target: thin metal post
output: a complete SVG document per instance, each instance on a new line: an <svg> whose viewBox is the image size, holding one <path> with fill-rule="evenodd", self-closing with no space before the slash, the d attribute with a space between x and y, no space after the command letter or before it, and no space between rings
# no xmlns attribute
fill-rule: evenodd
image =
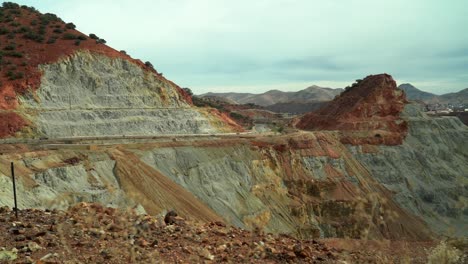
<svg viewBox="0 0 468 264"><path fill-rule="evenodd" d="M14 203L14 209L16 218L18 219L18 210L17 203L16 186L14 170L14 162L11 162L11 173L13 184Z"/></svg>

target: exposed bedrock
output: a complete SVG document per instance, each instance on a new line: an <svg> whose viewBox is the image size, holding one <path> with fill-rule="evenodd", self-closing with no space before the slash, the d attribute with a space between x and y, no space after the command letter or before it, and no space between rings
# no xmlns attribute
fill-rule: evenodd
<svg viewBox="0 0 468 264"><path fill-rule="evenodd" d="M201 110L189 105L171 82L158 78L154 74L127 60L119 58L111 58L101 55L88 52L77 52L76 54L52 64L40 65L43 75L40 87L35 91L30 92L20 98L21 104L17 111L30 121L33 133L53 137L85 136L170 134L185 133L209 133L218 131L227 125L216 116L206 114Z"/></svg>
<svg viewBox="0 0 468 264"><path fill-rule="evenodd" d="M409 121L409 133L403 144L399 146L381 146L371 151L367 151L361 147L349 147L357 159L367 167L375 179L381 183L395 194L394 199L404 208L413 213L422 217L437 233L449 236L466 236L468 228L468 132L468 128L455 117L431 118L422 113L417 105L407 105L403 113L403 118Z"/></svg>
<svg viewBox="0 0 468 264"><path fill-rule="evenodd" d="M205 221L222 219L242 228L262 228L266 231L288 233L303 237L332 237L408 239L426 239L435 234L466 236L466 210L468 158L468 129L455 118L440 118L430 119L410 104L405 109L403 118L410 124L408 135L401 146L346 145L341 142L339 132L327 131L303 132L280 136L249 139L161 142L115 146L93 146L91 151L74 145L70 150L31 151L20 154L5 154L0 156L0 204L11 204L11 182L8 169L8 161L15 161L19 183L20 207L63 208L80 201L100 202L110 206L141 208L152 214L159 214L174 209L182 216Z"/></svg>

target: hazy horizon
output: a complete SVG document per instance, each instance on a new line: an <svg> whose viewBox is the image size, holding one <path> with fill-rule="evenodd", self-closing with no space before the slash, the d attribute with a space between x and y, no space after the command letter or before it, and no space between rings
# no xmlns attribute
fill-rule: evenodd
<svg viewBox="0 0 468 264"><path fill-rule="evenodd" d="M156 69L181 86L190 88L197 94L209 92L243 92L260 93L274 89L296 91L315 85L334 88L342 88L370 74L390 73L399 84L410 83L421 90L437 94L456 92L468 87L468 35L464 31L464 25L468 25L468 18L465 14L468 5L467 1L455 0L449 2L432 0L396 1L343 1L334 0L328 1L294 0L258 1L173 0L109 1L74 0L62 1L44 0L39 2L31 0L13 2L33 6L43 13L55 13L65 21L76 23L77 29L86 34L93 33L107 40L108 45L118 50L126 50L132 57L152 62Z"/></svg>

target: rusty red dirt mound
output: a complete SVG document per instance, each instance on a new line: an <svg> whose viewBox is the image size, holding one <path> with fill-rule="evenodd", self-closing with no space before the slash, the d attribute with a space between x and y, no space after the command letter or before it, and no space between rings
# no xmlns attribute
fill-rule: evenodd
<svg viewBox="0 0 468 264"><path fill-rule="evenodd" d="M390 75L386 74L380 74L378 75L371 75L362 80L358 80L351 87L347 87L342 94L317 111L304 115L297 123L295 127L306 130L334 130L343 131L341 141L347 144L374 144L397 145L402 144L408 129L406 122L399 117L407 101L404 92L396 87L396 83Z"/></svg>
<svg viewBox="0 0 468 264"><path fill-rule="evenodd" d="M17 95L23 94L30 90L35 90L39 88L42 74L37 65L52 63L71 55L80 50L86 50L113 58L121 58L129 61L152 73L161 80L171 83L188 103L192 104L191 96L177 85L166 79L154 69L151 65L147 65L140 60L132 58L124 52L120 52L107 46L104 41L96 36L92 38L76 30L72 23L66 23L53 14L42 14L33 8L6 2L0 9L0 110L15 110L18 106ZM2 121L0 130L6 130ZM16 125L24 125L26 121L16 123Z"/></svg>

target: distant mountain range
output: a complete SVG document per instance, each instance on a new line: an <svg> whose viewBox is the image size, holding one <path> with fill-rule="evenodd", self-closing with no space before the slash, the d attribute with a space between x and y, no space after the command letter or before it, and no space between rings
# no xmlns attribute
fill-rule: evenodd
<svg viewBox="0 0 468 264"><path fill-rule="evenodd" d="M255 104L263 107L268 110L275 112L284 112L300 114L316 110L341 93L344 89L338 88L337 89L321 87L314 85L296 92L286 92L278 90L271 90L261 94L245 93L237 93L233 92L227 93L213 93L211 92L200 95L200 97L211 98L224 101L231 104ZM409 83L400 84L399 88L405 91L407 99L414 101L421 101L425 103L432 104L439 103L443 104L452 103L459 103L468 104L468 88L455 93L450 93L442 95L438 95L420 90Z"/></svg>
<svg viewBox="0 0 468 264"><path fill-rule="evenodd" d="M246 104L251 103L256 104L262 106L267 106L272 105L278 103L295 102L300 103L319 102L328 101L332 100L335 96L341 93L344 89L336 89L320 87L314 85L302 90L295 92L285 92L278 90L271 90L261 94L243 93L208 93L200 95L202 97L209 97L213 96L226 98L230 100L234 101L240 104Z"/></svg>
<svg viewBox="0 0 468 264"><path fill-rule="evenodd" d="M462 90L458 92L453 93L449 93L441 95L437 95L427 92L422 91L410 84L406 83L407 84L402 84L398 87L404 91L405 91L406 95L409 100L422 101L429 104L434 103L439 103L443 104L452 103L461 103L468 104L468 88Z"/></svg>
<svg viewBox="0 0 468 264"><path fill-rule="evenodd" d="M207 97L224 98L231 102L235 102L239 104L248 104L250 103L262 106L269 110L277 112L303 113L315 110L326 102L330 101L337 95L339 94L344 90L339 88L337 89L321 87L314 85L296 92L285 92L277 90L271 90L261 94L243 93L208 93L200 95L200 97Z"/></svg>

